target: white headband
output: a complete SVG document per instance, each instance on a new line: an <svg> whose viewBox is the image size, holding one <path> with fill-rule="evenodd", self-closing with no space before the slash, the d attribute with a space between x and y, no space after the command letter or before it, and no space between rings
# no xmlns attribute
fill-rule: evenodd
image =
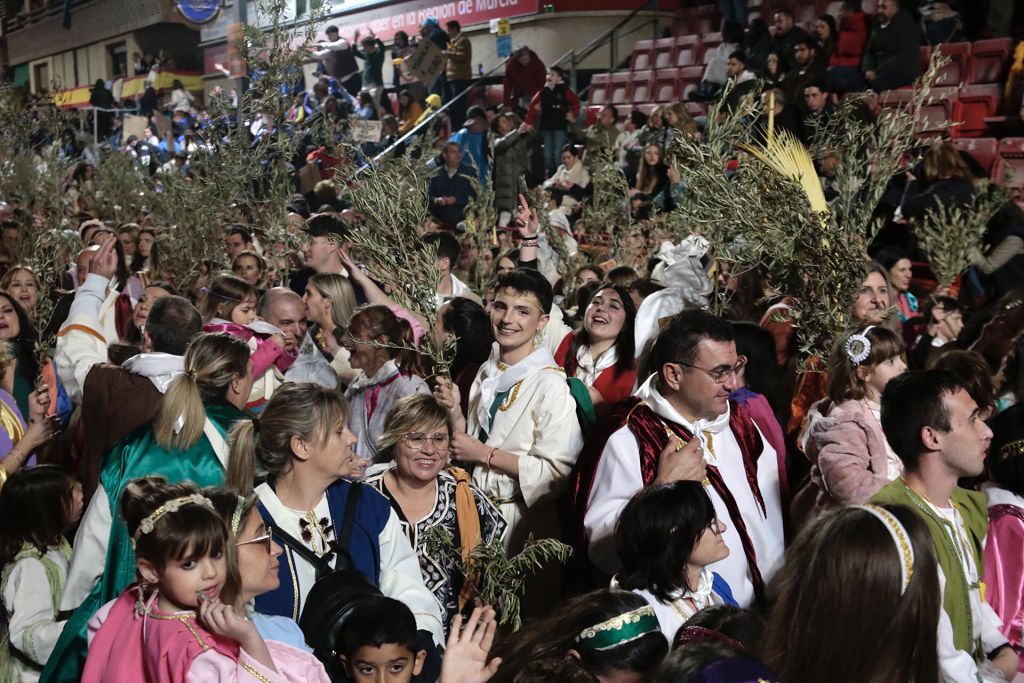
<svg viewBox="0 0 1024 683"><path fill-rule="evenodd" d="M913 547L906 529L898 519L889 511L877 505L871 504L852 506L867 511L881 521L894 541L900 562L901 572L901 595L905 594L913 575L915 558Z"/></svg>

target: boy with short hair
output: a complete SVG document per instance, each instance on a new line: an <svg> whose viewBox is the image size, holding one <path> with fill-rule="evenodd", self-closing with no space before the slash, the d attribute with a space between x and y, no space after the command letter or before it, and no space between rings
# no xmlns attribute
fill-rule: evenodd
<svg viewBox="0 0 1024 683"><path fill-rule="evenodd" d="M417 645L417 628L414 616L405 604L397 600L381 596L373 596L356 601L341 631L337 648L340 662L352 682L382 680L378 676L382 671L385 675L383 679L396 683L408 683L422 672L427 653Z"/></svg>

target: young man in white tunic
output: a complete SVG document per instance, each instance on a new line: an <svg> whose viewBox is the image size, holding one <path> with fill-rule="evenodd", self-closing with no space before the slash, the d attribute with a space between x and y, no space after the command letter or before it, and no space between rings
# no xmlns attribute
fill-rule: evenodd
<svg viewBox="0 0 1024 683"><path fill-rule="evenodd" d="M726 580L741 607L764 599L764 586L782 565L784 536L778 460L774 449L743 409L729 399L730 393L741 385L739 376L745 363L737 355L732 324L699 309L681 312L661 331L651 351L651 375L634 394L635 406L604 446L593 477L584 478L591 485L584 521L589 557L599 570L612 576L618 569L613 530L623 507L636 492L648 485L680 480L703 481L714 504L717 517L726 523L724 539L730 551L727 558L708 567Z"/></svg>
<svg viewBox="0 0 1024 683"><path fill-rule="evenodd" d="M490 321L496 341L490 358L480 369L471 389L468 416L461 415L458 388L444 382L437 390L438 399L450 407L456 425L451 445L454 458L474 465L473 482L495 501L508 525L503 540L511 555L517 553L530 533L536 538L560 538L556 500L567 485L569 475L582 447L582 433L564 372L541 340L553 299L551 286L537 270L522 268L499 278ZM545 588L557 590L557 579L526 593L531 602L538 605Z"/></svg>

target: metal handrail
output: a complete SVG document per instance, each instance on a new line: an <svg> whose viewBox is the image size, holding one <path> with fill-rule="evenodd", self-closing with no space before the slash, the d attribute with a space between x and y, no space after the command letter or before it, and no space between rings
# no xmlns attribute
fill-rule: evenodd
<svg viewBox="0 0 1024 683"><path fill-rule="evenodd" d="M451 99L446 102L426 119L418 124L412 129L383 151L379 153L356 171L356 176L374 164L385 158L432 123L436 117L446 111L451 105L467 96L480 82L490 77L504 67L506 62L502 60L487 72L472 81L470 85Z"/></svg>

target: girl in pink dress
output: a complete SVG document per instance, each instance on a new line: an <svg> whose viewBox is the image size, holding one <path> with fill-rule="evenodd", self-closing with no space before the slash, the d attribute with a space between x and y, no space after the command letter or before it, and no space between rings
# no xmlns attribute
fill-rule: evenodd
<svg viewBox="0 0 1024 683"><path fill-rule="evenodd" d="M82 679L85 683L124 681L146 681L150 683L182 683L252 681L328 683L323 667L310 654L276 641L264 641L251 621L231 606L241 587L236 564L228 565L229 535L224 520L207 497L191 484L167 484L162 477L145 477L127 485L119 509L132 537L140 582L100 609L89 624L89 651Z"/></svg>

